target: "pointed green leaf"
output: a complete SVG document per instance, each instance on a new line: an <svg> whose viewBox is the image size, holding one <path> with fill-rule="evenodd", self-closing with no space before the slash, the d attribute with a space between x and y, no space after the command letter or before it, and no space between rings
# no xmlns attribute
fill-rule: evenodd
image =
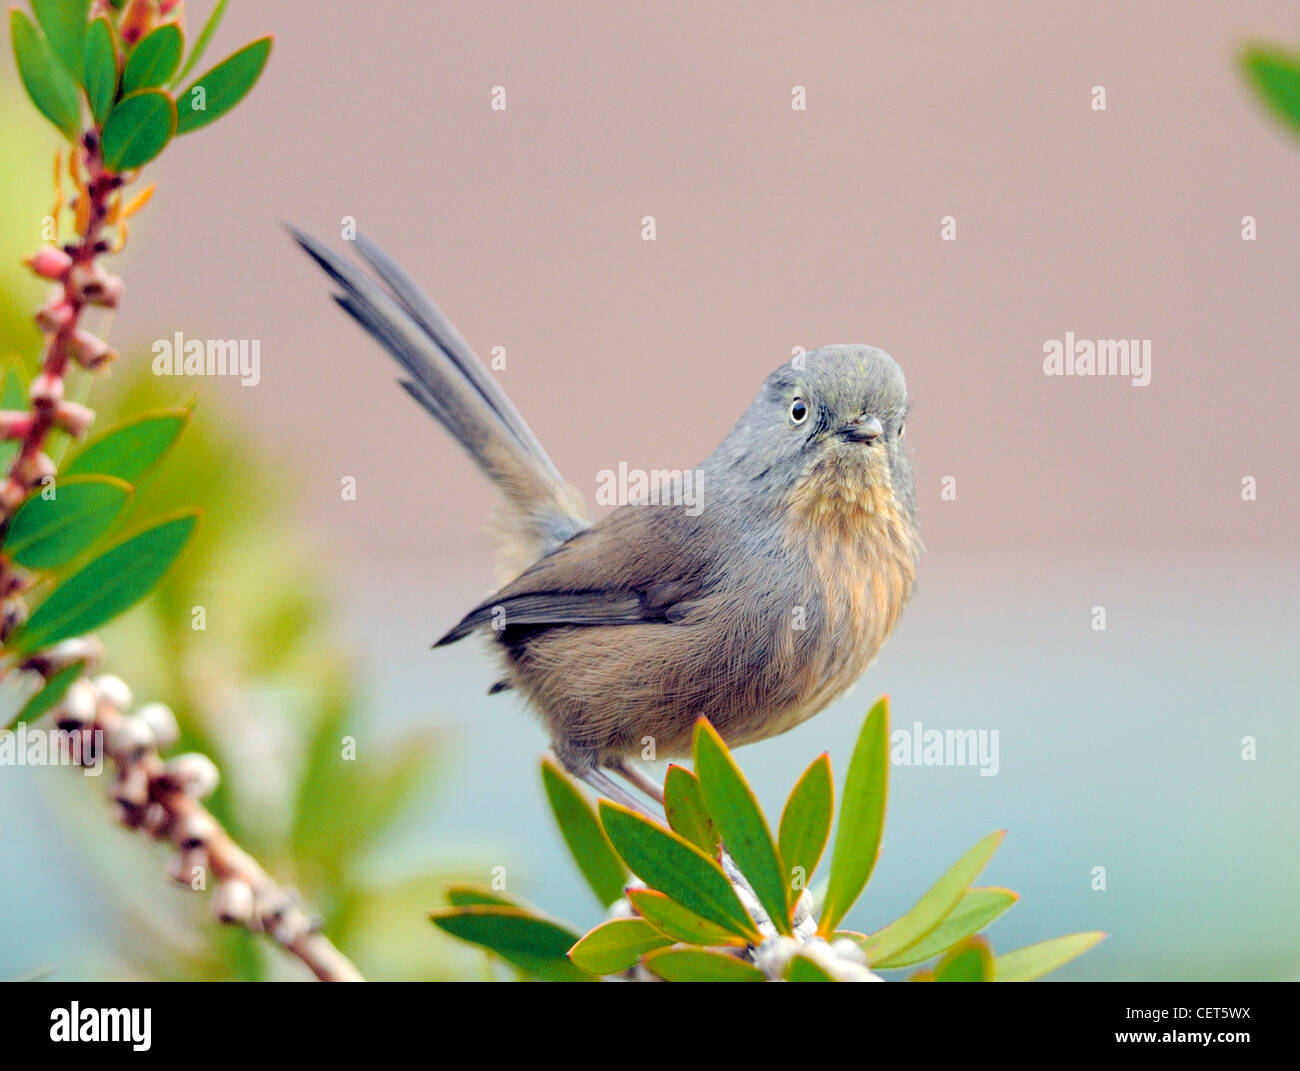
<svg viewBox="0 0 1300 1071"><path fill-rule="evenodd" d="M607 906L622 898L629 874L605 834L593 809L571 780L550 760L542 760L542 772L545 791L558 824L574 860L601 903Z"/></svg>
<svg viewBox="0 0 1300 1071"><path fill-rule="evenodd" d="M906 950L936 929L952 912L1004 839L1006 831L995 831L984 838L964 854L925 894L908 913L869 937L864 950L872 966L876 966Z"/></svg>
<svg viewBox="0 0 1300 1071"><path fill-rule="evenodd" d="M85 671L85 665L81 662L73 662L49 678L41 689L27 701L10 723L2 728L11 729L19 723L34 721L59 703L75 680Z"/></svg>
<svg viewBox="0 0 1300 1071"><path fill-rule="evenodd" d="M15 58L24 87L37 109L70 139L76 139L81 125L78 83L25 13L14 7L10 13L11 36Z"/></svg>
<svg viewBox="0 0 1300 1071"><path fill-rule="evenodd" d="M129 94L138 90L161 86L170 79L179 66L183 50L183 38L180 28L174 23L166 23L156 28L141 40L132 51L122 74L123 94Z"/></svg>
<svg viewBox="0 0 1300 1071"><path fill-rule="evenodd" d="M528 906L503 894L477 886L460 883L447 886L446 893L450 905L458 907L484 905L508 907L524 910L529 910Z"/></svg>
<svg viewBox="0 0 1300 1071"><path fill-rule="evenodd" d="M1241 64L1248 80L1261 100L1286 124L1295 132L1300 132L1300 55L1270 46L1249 47L1242 55Z"/></svg>
<svg viewBox="0 0 1300 1071"><path fill-rule="evenodd" d="M854 751L846 778L827 891L818 931L824 935L835 929L865 888L879 856L885 814L889 765L888 739L889 709L887 696L881 698L869 711Z"/></svg>
<svg viewBox="0 0 1300 1071"><path fill-rule="evenodd" d="M642 954L671 945L671 941L641 919L621 918L604 922L582 937L569 951L569 959L582 970L592 975L601 976L621 973L635 965Z"/></svg>
<svg viewBox="0 0 1300 1071"><path fill-rule="evenodd" d="M725 848L749 882L757 898L780 934L791 935L790 905L793 900L776 847L756 798L719 734L704 718L696 723L694 749L696 770L708 809L720 833Z"/></svg>
<svg viewBox="0 0 1300 1071"><path fill-rule="evenodd" d="M567 957L568 950L578 941L578 935L563 925L521 909L494 905L476 905L433 912L429 916L436 926L457 938L489 949L522 969L539 977L555 981L592 981L592 977L575 966Z"/></svg>
<svg viewBox="0 0 1300 1071"><path fill-rule="evenodd" d="M873 968L899 968L921 963L943 952L964 938L976 934L1010 908L1019 898L1012 890L997 888L974 888L967 891L947 917L927 935L901 951L887 958L871 960Z"/></svg>
<svg viewBox="0 0 1300 1071"><path fill-rule="evenodd" d="M943 957L935 967L935 980L939 982L988 982L993 980L993 960L988 942L985 938L974 937L962 940Z"/></svg>
<svg viewBox="0 0 1300 1071"><path fill-rule="evenodd" d="M223 16L228 0L218 0L203 27L189 56L186 60L184 65L172 81L173 87L185 78L201 58Z"/></svg>
<svg viewBox="0 0 1300 1071"><path fill-rule="evenodd" d="M720 837L708 811L698 779L691 771L675 764L670 764L664 781L665 812L669 827L711 857L717 857Z"/></svg>
<svg viewBox="0 0 1300 1071"><path fill-rule="evenodd" d="M184 429L189 419L188 410L165 410L136 417L114 428L86 445L64 468L64 476L91 473L112 475L136 485L142 476L166 454Z"/></svg>
<svg viewBox="0 0 1300 1071"><path fill-rule="evenodd" d="M177 135L189 133L211 123L232 109L251 89L263 70L271 49L272 39L268 36L251 43L232 55L204 74L177 98L178 114Z"/></svg>
<svg viewBox="0 0 1300 1071"><path fill-rule="evenodd" d="M998 956L994 962L993 974L996 981L1017 982L1032 981L1053 971L1092 948L1106 937L1104 932L1082 932L1045 941Z"/></svg>
<svg viewBox="0 0 1300 1071"><path fill-rule="evenodd" d="M648 889L628 889L628 899L641 917L657 931L676 941L705 946L742 945L746 943L745 938L690 911L660 892Z"/></svg>
<svg viewBox="0 0 1300 1071"><path fill-rule="evenodd" d="M7 648L18 654L29 654L62 640L94 630L126 610L148 594L179 556L198 523L198 513L194 510L164 521L122 542L93 560L54 589L10 639Z"/></svg>
<svg viewBox="0 0 1300 1071"><path fill-rule="evenodd" d="M829 839L833 810L833 787L829 754L823 753L806 770L794 787L783 810L779 828L779 852L787 882L795 897L808 885Z"/></svg>
<svg viewBox="0 0 1300 1071"><path fill-rule="evenodd" d="M81 74L84 42L87 30L87 22L90 0L32 0L32 6L38 22L51 48L70 73L75 77Z"/></svg>
<svg viewBox="0 0 1300 1071"><path fill-rule="evenodd" d="M119 71L112 27L107 18L99 17L91 24L86 37L84 63L83 82L94 119L97 124L102 124L111 109L117 94Z"/></svg>
<svg viewBox="0 0 1300 1071"><path fill-rule="evenodd" d="M735 956L703 949L674 949L670 948L649 953L642 960L643 965L652 972L670 982L760 982L765 980L763 973L755 966Z"/></svg>
<svg viewBox="0 0 1300 1071"><path fill-rule="evenodd" d="M832 982L836 981L820 965L806 955L796 953L787 965L784 975L785 979L790 982Z"/></svg>
<svg viewBox="0 0 1300 1071"><path fill-rule="evenodd" d="M762 939L756 926L744 908L729 880L717 863L683 838L624 807L601 799L599 806L601 822L612 844L628 867L651 887L660 890L683 906L734 933L756 942Z"/></svg>
<svg viewBox="0 0 1300 1071"><path fill-rule="evenodd" d="M157 156L171 139L176 128L176 105L166 93L157 89L145 89L124 97L116 104L102 126L102 153L107 170L118 172L139 168Z"/></svg>
<svg viewBox="0 0 1300 1071"><path fill-rule="evenodd" d="M15 513L4 536L4 552L16 563L28 569L53 569L65 564L87 549L106 533L126 507L132 494L131 486L118 478L99 475L86 475L62 479L31 495ZM54 498L45 497L48 490Z"/></svg>

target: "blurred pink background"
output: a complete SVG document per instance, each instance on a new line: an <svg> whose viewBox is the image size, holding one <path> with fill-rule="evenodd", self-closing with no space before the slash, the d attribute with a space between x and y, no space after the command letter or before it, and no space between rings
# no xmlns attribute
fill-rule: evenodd
<svg viewBox="0 0 1300 1071"><path fill-rule="evenodd" d="M1296 304L1300 146L1255 106L1234 65L1234 51L1252 34L1288 42L1300 35L1297 4L1073 6L1005 2L977 17L966 4L754 4L745 15L713 5L568 4L564 15L522 4L295 3L232 4L214 49L274 31L273 59L248 106L169 152L154 170L161 187L126 270L133 294L114 331L122 341L170 332L262 339L263 385L224 388L311 466L310 509L343 554L479 556L490 489L441 432L396 388L391 363L327 299L324 281L275 223L287 219L337 243L344 215L399 256L481 353L507 348L506 387L568 478L591 500L601 467L690 465L705 457L792 346L862 340L889 349L908 373L915 409L910 425L926 544L1039 548L1293 544L1297 523L1295 426L1286 400L1300 394ZM1063 335L1152 339L1153 381L1045 378L1041 345ZM339 501L341 476L357 476L361 509ZM1257 477L1259 501L1241 502L1240 479ZM658 241L641 241L641 216L656 216ZM957 477L957 501L939 500L941 478ZM792 86L807 87L807 112L790 109ZM939 240L944 215L957 218L957 241ZM1258 240L1241 240L1242 216L1258 219ZM494 85L506 87L507 111L489 109ZM1108 110L1091 110L1092 86L1106 87Z"/></svg>

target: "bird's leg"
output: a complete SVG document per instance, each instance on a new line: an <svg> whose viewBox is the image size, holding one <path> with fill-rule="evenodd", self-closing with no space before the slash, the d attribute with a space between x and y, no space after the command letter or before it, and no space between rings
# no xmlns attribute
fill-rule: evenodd
<svg viewBox="0 0 1300 1071"><path fill-rule="evenodd" d="M649 809L610 778L604 771L597 767L591 767L577 772L577 776L598 793L598 794L652 819L656 817Z"/></svg>
<svg viewBox="0 0 1300 1071"><path fill-rule="evenodd" d="M619 775L632 785L653 799L662 807L666 803L662 787L636 766L622 759L617 759L605 764L610 771Z"/></svg>

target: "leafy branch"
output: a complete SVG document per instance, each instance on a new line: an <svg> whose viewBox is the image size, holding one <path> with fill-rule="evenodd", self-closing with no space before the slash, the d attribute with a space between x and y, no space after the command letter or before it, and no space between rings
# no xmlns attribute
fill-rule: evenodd
<svg viewBox="0 0 1300 1071"><path fill-rule="evenodd" d="M84 325L88 310L115 310L123 296L123 280L106 272L100 261L127 244L127 220L149 203L153 185L126 199L137 172L179 135L199 130L235 107L258 79L270 52L270 37L253 42L216 65L176 95L175 89L202 56L226 7L218 3L183 66L184 34L178 0L32 0L35 22L19 8L11 11L12 44L22 82L35 107L64 135L70 146L56 155L52 241L68 207L73 233L65 243L46 245L24 261L35 274L55 285L36 318L44 344L38 375L24 385L20 367L9 368L0 391L0 461L6 473L0 491L0 676L26 671L43 683L14 719L17 726L47 717L62 733L63 746L81 763L110 759L117 769L113 793L120 823L172 844L179 852L172 873L177 882L199 888L215 877L214 912L219 920L266 933L323 980L359 980L357 969L319 932L319 924L230 837L201 801L217 787L217 766L203 754L160 757L181 735L171 709L154 702L133 711L129 686L114 675L88 676L104 658L101 643L88 635L146 597L181 555L200 520L194 509L163 517L106 550L98 550L133 497L136 483L166 454L189 420L185 410L150 413L115 428L78 452L59 474L49 450L58 435L81 439L95 418L92 409L64 397L72 366L94 373L118 358L104 339ZM75 190L65 201L64 174Z"/></svg>
<svg viewBox="0 0 1300 1071"><path fill-rule="evenodd" d="M984 837L942 876L905 915L870 935L840 928L870 880L879 854L884 824L889 765L888 699L880 699L868 713L849 766L824 895L814 897L809 883L830 839L834 802L829 756L823 754L803 773L785 804L776 839L745 778L716 731L701 719L694 738L695 772L671 765L664 784L667 827L606 799L594 811L575 784L550 762L542 765L546 792L572 855L610 917L584 935L497 891L462 885L449 889L450 907L432 913L434 924L454 936L489 949L527 976L570 981L616 978L677 981L879 981L875 971L934 963L912 974L913 981L1026 981L1041 977L1091 948L1105 936L1095 931L1060 937L995 957L983 930L1019 899L1011 890L973 885L1004 838L1001 830Z"/></svg>

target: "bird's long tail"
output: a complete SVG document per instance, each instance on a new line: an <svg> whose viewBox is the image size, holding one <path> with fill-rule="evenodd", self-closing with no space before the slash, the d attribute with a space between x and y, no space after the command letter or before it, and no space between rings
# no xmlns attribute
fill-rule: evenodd
<svg viewBox="0 0 1300 1071"><path fill-rule="evenodd" d="M297 242L341 287L334 299L397 360L407 374L399 384L461 444L503 493L507 508L500 522L504 575L512 577L591 522L581 498L562 478L527 424L458 331L408 274L378 246L358 234L355 244L378 280L303 232L289 228Z"/></svg>

